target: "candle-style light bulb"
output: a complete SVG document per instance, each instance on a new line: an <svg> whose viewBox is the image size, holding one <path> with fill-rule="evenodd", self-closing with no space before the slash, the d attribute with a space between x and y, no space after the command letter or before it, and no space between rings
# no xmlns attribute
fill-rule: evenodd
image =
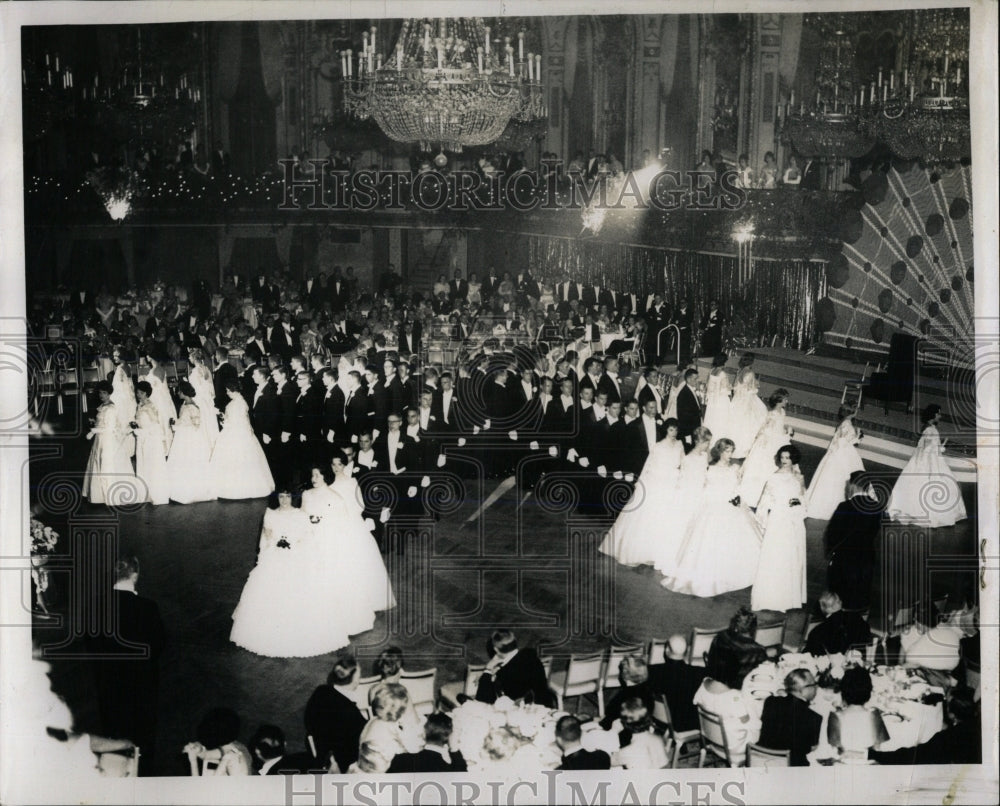
<svg viewBox="0 0 1000 806"><path fill-rule="evenodd" d="M524 31L520 31L518 35L518 41L519 39L518 48L518 55L519 61L524 61Z"/></svg>

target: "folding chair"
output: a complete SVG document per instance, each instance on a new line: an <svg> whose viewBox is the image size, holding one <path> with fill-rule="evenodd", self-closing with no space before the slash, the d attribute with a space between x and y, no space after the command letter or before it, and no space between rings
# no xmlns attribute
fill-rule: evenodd
<svg viewBox="0 0 1000 806"><path fill-rule="evenodd" d="M63 399L59 386L57 376L57 371L53 369L45 369L37 371L36 378L34 404L35 417L39 418L40 404L42 400L52 398L56 399L58 414L62 415L64 410Z"/></svg>
<svg viewBox="0 0 1000 806"><path fill-rule="evenodd" d="M66 367L58 371L58 382L61 395L66 396L77 396L80 402L80 406L83 413L87 413L88 409L87 396L82 387L80 380L79 370L75 367Z"/></svg>
<svg viewBox="0 0 1000 806"><path fill-rule="evenodd" d="M775 657L780 653L785 635L785 629L788 617L782 616L780 620L772 622L762 626L758 626L755 635L755 641L767 651L768 657Z"/></svg>
<svg viewBox="0 0 1000 806"><path fill-rule="evenodd" d="M866 362L865 366L860 379L856 381L845 381L842 392L841 405L851 405L860 410L862 404L864 387L867 381L868 371L870 367L870 362Z"/></svg>
<svg viewBox="0 0 1000 806"><path fill-rule="evenodd" d="M647 644L647 663L649 666L665 664L665 654L669 639L665 639L653 638Z"/></svg>
<svg viewBox="0 0 1000 806"><path fill-rule="evenodd" d="M434 712L436 699L435 684L437 670L435 666L428 669L413 672L407 671L402 672L399 681L408 691L414 710L422 717Z"/></svg>
<svg viewBox="0 0 1000 806"><path fill-rule="evenodd" d="M782 642L782 647L786 652L796 653L804 650L808 637L817 626L823 622L823 619L810 614L799 641L794 643L787 636L786 630L786 637Z"/></svg>
<svg viewBox="0 0 1000 806"><path fill-rule="evenodd" d="M747 746L747 752L746 767L785 767L790 766L790 750L778 750L767 748L750 742Z"/></svg>
<svg viewBox="0 0 1000 806"><path fill-rule="evenodd" d="M608 657L602 673L601 685L602 689L621 687L620 678L620 665L625 658L634 655L644 655L645 647L641 644L619 646L609 646Z"/></svg>
<svg viewBox="0 0 1000 806"><path fill-rule="evenodd" d="M371 718L371 708L369 700L371 690L381 682L382 678L378 675L374 675L369 677L361 678L353 694L359 710L365 718L367 720Z"/></svg>
<svg viewBox="0 0 1000 806"><path fill-rule="evenodd" d="M698 768L703 768L708 753L710 752L716 757L726 762L727 767L734 767L733 761L729 752L725 726L721 717L699 706L698 710L700 725L701 745Z"/></svg>
<svg viewBox="0 0 1000 806"><path fill-rule="evenodd" d="M188 361L185 359L179 359L174 363L178 381L183 380L187 380L190 370Z"/></svg>
<svg viewBox="0 0 1000 806"><path fill-rule="evenodd" d="M475 698L477 692L479 679L486 667L486 664L468 664L464 680L446 683L441 686L438 698L440 703L452 709L456 708L460 705L459 698L460 693L469 698Z"/></svg>
<svg viewBox="0 0 1000 806"><path fill-rule="evenodd" d="M686 661L689 665L696 666L705 666L705 656L709 649L715 636L724 631L725 628L706 629L695 627L692 631L691 639L689 643L687 660Z"/></svg>
<svg viewBox="0 0 1000 806"><path fill-rule="evenodd" d="M701 733L699 729L692 729L684 731L677 731L665 694L660 694L654 702L653 716L668 726L666 737L667 745L667 752L670 768L676 768L679 760L693 757L699 754ZM686 753L685 747L697 743Z"/></svg>
<svg viewBox="0 0 1000 806"><path fill-rule="evenodd" d="M553 672L550 676L551 686L556 696L558 710L564 710L564 699L571 697L577 698L577 704L584 695L595 694L600 718L604 718L604 707L603 692L601 687L602 673L605 662L605 652L601 651L593 653L571 654L566 671Z"/></svg>

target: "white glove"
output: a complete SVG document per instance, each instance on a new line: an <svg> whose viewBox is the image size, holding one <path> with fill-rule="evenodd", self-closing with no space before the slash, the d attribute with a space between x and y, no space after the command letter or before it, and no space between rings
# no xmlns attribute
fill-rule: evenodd
<svg viewBox="0 0 1000 806"><path fill-rule="evenodd" d="M489 430L491 427L491 421L490 419L486 419L483 426L483 430Z"/></svg>
<svg viewBox="0 0 1000 806"><path fill-rule="evenodd" d="M606 466L602 465L597 468L597 474L602 478L606 478L608 474Z"/></svg>
<svg viewBox="0 0 1000 806"><path fill-rule="evenodd" d="M356 434L351 436L351 440L350 440L352 444L356 444L358 441L358 437Z"/></svg>
<svg viewBox="0 0 1000 806"><path fill-rule="evenodd" d="M334 442L334 433L332 430L327 432L327 440L330 444Z"/></svg>
<svg viewBox="0 0 1000 806"><path fill-rule="evenodd" d="M411 498L415 497L417 493L417 488L414 484L407 488L407 497Z"/></svg>
<svg viewBox="0 0 1000 806"><path fill-rule="evenodd" d="M557 446L550 446L548 450L549 455L554 458L557 458L559 453Z"/></svg>
<svg viewBox="0 0 1000 806"><path fill-rule="evenodd" d="M529 445L530 449L534 451L535 451L539 450L540 446L538 442L539 441L532 441Z"/></svg>
<svg viewBox="0 0 1000 806"><path fill-rule="evenodd" d="M365 526L368 531L372 531L375 529L375 525L374 521L370 518L365 518L364 521Z"/></svg>
<svg viewBox="0 0 1000 806"><path fill-rule="evenodd" d="M463 437L458 439L457 443L458 447L462 447L466 445L467 440Z"/></svg>
<svg viewBox="0 0 1000 806"><path fill-rule="evenodd" d="M570 448L566 456L567 460L572 462L576 460L579 455L575 448Z"/></svg>
<svg viewBox="0 0 1000 806"><path fill-rule="evenodd" d="M513 430L508 433L508 437L513 441L517 441L518 437L516 430Z"/></svg>
<svg viewBox="0 0 1000 806"><path fill-rule="evenodd" d="M424 475L421 480L420 485L423 489L430 485L430 479L428 475Z"/></svg>
<svg viewBox="0 0 1000 806"><path fill-rule="evenodd" d="M579 461L579 465L584 468L588 468L590 463L588 458L586 457L581 457Z"/></svg>
<svg viewBox="0 0 1000 806"><path fill-rule="evenodd" d="M446 458L445 454L440 454L438 458L436 463L438 468L444 467L446 463Z"/></svg>
<svg viewBox="0 0 1000 806"><path fill-rule="evenodd" d="M634 482L636 476L632 473L627 473L624 477L625 480L630 483Z"/></svg>
<svg viewBox="0 0 1000 806"><path fill-rule="evenodd" d="M269 445L270 444L272 440L270 436L264 433L263 437L263 441L265 445Z"/></svg>
<svg viewBox="0 0 1000 806"><path fill-rule="evenodd" d="M473 432L474 436L479 434L481 430L479 426L474 426L473 428Z"/></svg>
<svg viewBox="0 0 1000 806"><path fill-rule="evenodd" d="M613 479L619 480L623 479L623 475L622 471L615 471L613 475Z"/></svg>
<svg viewBox="0 0 1000 806"><path fill-rule="evenodd" d="M381 510L380 519L380 523L384 524L388 522L391 516L391 512L389 507L385 507Z"/></svg>
<svg viewBox="0 0 1000 806"><path fill-rule="evenodd" d="M282 432L281 437L281 443L285 443L289 442L291 436L290 432Z"/></svg>
<svg viewBox="0 0 1000 806"><path fill-rule="evenodd" d="M300 442L305 442L308 440L307 439L306 435L302 434L300 434Z"/></svg>
<svg viewBox="0 0 1000 806"><path fill-rule="evenodd" d="M373 429L372 435L373 441L378 439L379 435L380 435L380 430L378 429Z"/></svg>

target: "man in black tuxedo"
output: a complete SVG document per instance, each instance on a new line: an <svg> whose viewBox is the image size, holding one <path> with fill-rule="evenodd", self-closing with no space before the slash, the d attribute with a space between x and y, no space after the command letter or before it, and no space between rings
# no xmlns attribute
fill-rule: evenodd
<svg viewBox="0 0 1000 806"><path fill-rule="evenodd" d="M621 382L619 378L619 363L616 357L610 356L604 360L604 371L598 383L597 391L606 393L608 401L622 402L623 398L621 386Z"/></svg>
<svg viewBox="0 0 1000 806"><path fill-rule="evenodd" d="M823 189L822 165L814 158L805 159L799 158L802 165L802 176L799 184L799 188L805 190L813 190L817 191Z"/></svg>
<svg viewBox="0 0 1000 806"><path fill-rule="evenodd" d="M687 641L682 635L674 635L668 641L664 649L664 663L649 666L649 682L653 691L666 697L674 730L678 732L699 729L699 719L696 707L693 703L693 698L707 674L705 667L697 667L686 663Z"/></svg>
<svg viewBox="0 0 1000 806"><path fill-rule="evenodd" d="M334 271L334 276L328 280L326 290L328 299L331 306L331 310L335 313L345 310L350 302L350 292L346 282L340 277L339 268Z"/></svg>
<svg viewBox="0 0 1000 806"><path fill-rule="evenodd" d="M393 405L389 391L376 370L372 365L365 370L365 376L367 391L368 429L379 434L386 433L387 418L393 409ZM399 401L402 395L398 381L395 377L395 368L393 368L393 379L397 388L395 407L400 407Z"/></svg>
<svg viewBox="0 0 1000 806"><path fill-rule="evenodd" d="M311 736L315 750L315 757L320 766L327 766L331 756L341 773L345 773L348 767L358 759L360 736L366 722L359 709L352 693L358 688L359 668L353 655L345 655L337 660L327 678L326 684L318 686L311 695L305 707L304 722L307 736Z"/></svg>
<svg viewBox="0 0 1000 806"><path fill-rule="evenodd" d="M519 649L514 633L507 629L498 629L491 635L490 644L493 654L479 680L476 697L477 701L493 704L499 696L506 696L516 701L523 700L550 707L553 699L542 663L533 649Z"/></svg>
<svg viewBox="0 0 1000 806"><path fill-rule="evenodd" d="M868 624L859 612L845 612L842 608L842 602L837 592L825 591L819 599L820 608L824 616L824 621L814 627L807 638L805 651L817 656L844 653L853 648L862 649L868 645L871 639L871 632Z"/></svg>
<svg viewBox="0 0 1000 806"><path fill-rule="evenodd" d="M609 312L612 313L616 311L620 313L631 313L631 297L627 294L621 293L605 287L600 289L598 300L598 305L606 305Z"/></svg>
<svg viewBox="0 0 1000 806"><path fill-rule="evenodd" d="M582 731L579 719L574 716L568 715L560 718L556 726L556 742L562 751L562 762L556 769L563 770L610 770L610 756L603 750L588 751L583 748L581 742Z"/></svg>
<svg viewBox="0 0 1000 806"><path fill-rule="evenodd" d="M256 387L251 406L252 423L255 434L260 441L273 476L277 481L280 458L281 410L279 400L274 388L270 383L269 373L265 367L256 366L251 373Z"/></svg>
<svg viewBox="0 0 1000 806"><path fill-rule="evenodd" d="M308 468L312 463L321 461L323 457L324 440L322 432L323 420L323 399L313 390L310 374L304 370L296 373L296 384L298 388L298 394L295 401L295 435L291 450L295 468L293 483L304 482Z"/></svg>
<svg viewBox="0 0 1000 806"><path fill-rule="evenodd" d="M468 282L461 277L461 270L456 269L452 280L449 284L449 296L452 302L464 302L468 294L469 289Z"/></svg>
<svg viewBox="0 0 1000 806"><path fill-rule="evenodd" d="M876 541L880 533L884 506L867 493L870 486L863 471L854 471L845 489L846 500L840 503L828 523L825 534L826 550L830 560L828 571L828 588L839 595L845 608L851 610L864 609L870 605L872 582L874 573L876 552Z"/></svg>
<svg viewBox="0 0 1000 806"><path fill-rule="evenodd" d="M627 470L634 473L638 476L645 464L650 452L658 441L663 438L665 434L663 422L659 417L656 407L655 401L647 401L640 417L629 425L632 435L631 444L632 448L631 465Z"/></svg>
<svg viewBox="0 0 1000 806"><path fill-rule="evenodd" d="M647 324L648 332L651 339L655 342L660 330L667 325L670 320L670 306L666 304L662 294L654 294L652 303L645 312L644 317Z"/></svg>
<svg viewBox="0 0 1000 806"><path fill-rule="evenodd" d="M261 305L265 315L268 315L276 311L280 300L280 291L277 286L269 282L265 274L260 274L251 286L251 296L254 302Z"/></svg>
<svg viewBox="0 0 1000 806"><path fill-rule="evenodd" d="M349 371L346 387L344 406L344 427L342 432L338 432L338 442L343 442L356 444L361 433L369 429L369 414L367 397L361 382L361 374L355 370Z"/></svg>
<svg viewBox="0 0 1000 806"><path fill-rule="evenodd" d="M536 300L540 299L540 289L538 284L527 270L518 273L514 279L515 286L518 293Z"/></svg>
<svg viewBox="0 0 1000 806"><path fill-rule="evenodd" d="M256 350L259 362L262 357L267 355L272 351L267 337L267 333L264 327L258 326L255 330L252 338L247 343L244 349L248 353L251 345Z"/></svg>
<svg viewBox="0 0 1000 806"><path fill-rule="evenodd" d="M418 399L418 385L416 380L412 375L411 365L406 361L400 361L397 368L397 373L402 390L401 405L401 411L407 408L416 406Z"/></svg>
<svg viewBox="0 0 1000 806"><path fill-rule="evenodd" d="M220 412L224 412L229 400L226 390L227 381L239 381L239 375L235 367L228 361L228 349L221 347L215 351L215 366L213 372L213 381L216 407Z"/></svg>
<svg viewBox="0 0 1000 806"><path fill-rule="evenodd" d="M659 388L660 376L658 371L652 368L643 369L643 376L646 380L646 384L642 386L636 397L641 407L644 406L647 401L652 400L656 402L657 409L661 414L665 412L666 406L666 402Z"/></svg>
<svg viewBox="0 0 1000 806"><path fill-rule="evenodd" d="M225 176L230 173L230 154L225 150L221 141L214 141L212 153L211 162L212 176L217 179Z"/></svg>
<svg viewBox="0 0 1000 806"><path fill-rule="evenodd" d="M139 562L133 555L119 559L115 566L114 590L104 593L115 627L109 634L89 637L86 642L87 651L93 657L102 735L108 738L130 740L140 748L142 769L140 774L149 774L155 754L155 745L158 711L159 661L166 642L166 631L157 606L153 601L137 594L136 588L139 577Z"/></svg>
<svg viewBox="0 0 1000 806"><path fill-rule="evenodd" d="M690 369L685 372L684 381L677 393L677 404L678 438L685 444L685 450L690 450L691 444L691 435L701 424L701 406L692 388L692 384L696 382L698 375L697 370Z"/></svg>
<svg viewBox="0 0 1000 806"><path fill-rule="evenodd" d="M278 439L274 451L278 464L274 482L279 485L293 483L294 447L292 440L296 432L296 402L299 391L295 384L289 380L287 368L282 363L272 369L271 375L278 401L279 420Z"/></svg>
<svg viewBox="0 0 1000 806"><path fill-rule="evenodd" d="M404 355L420 355L422 340L422 325L419 319L412 319L410 314L407 314L406 318L400 325L398 335L398 344L400 353Z"/></svg>
<svg viewBox="0 0 1000 806"><path fill-rule="evenodd" d="M810 708L810 702L816 697L817 683L811 672L804 669L796 669L787 675L784 681L786 696L772 695L765 700L761 720L761 729L758 743L764 747L779 750L790 750L790 766L808 766L807 755L818 745L822 716Z"/></svg>
<svg viewBox="0 0 1000 806"><path fill-rule="evenodd" d="M300 352L298 329L292 321L291 313L286 310L281 313L280 317L268 331L268 339L272 352L279 354L287 365L290 361L291 357Z"/></svg>
<svg viewBox="0 0 1000 806"><path fill-rule="evenodd" d="M579 388L591 387L596 394L603 372L602 363L600 359L591 357L584 362L583 370L583 374L579 382Z"/></svg>
<svg viewBox="0 0 1000 806"><path fill-rule="evenodd" d="M251 740L249 748L258 775L295 775L313 772L324 773L328 771L322 764L318 765L310 752L287 754L284 733L278 726L264 724L258 728Z"/></svg>
<svg viewBox="0 0 1000 806"><path fill-rule="evenodd" d="M145 325L145 331L146 337L150 339L154 337L161 326L170 326L163 316L162 310L160 306L156 306L153 313L148 318Z"/></svg>
<svg viewBox="0 0 1000 806"><path fill-rule="evenodd" d="M449 747L452 734L452 719L445 713L432 713L426 719L424 735L425 745L421 751L414 753L398 753L392 760L387 772L392 773L424 773L463 772L467 771L467 765L460 751Z"/></svg>
<svg viewBox="0 0 1000 806"><path fill-rule="evenodd" d="M398 374L398 369L403 365L391 360L387 360L382 363L384 383L386 414L390 412L402 413L406 407L407 393ZM384 432L384 417L376 427Z"/></svg>
<svg viewBox="0 0 1000 806"><path fill-rule="evenodd" d="M322 391L320 402L322 414L321 434L326 447L325 452L326 458L329 459L335 446L338 442L342 444L347 441L338 438L344 430L345 426L344 416L345 394L342 388L337 384L335 371L330 368L324 368L319 375Z"/></svg>
<svg viewBox="0 0 1000 806"><path fill-rule="evenodd" d="M450 372L443 372L439 377L440 387L434 395L432 400L433 412L437 423L436 430L448 434L457 434L461 428L460 400L454 387L454 378Z"/></svg>

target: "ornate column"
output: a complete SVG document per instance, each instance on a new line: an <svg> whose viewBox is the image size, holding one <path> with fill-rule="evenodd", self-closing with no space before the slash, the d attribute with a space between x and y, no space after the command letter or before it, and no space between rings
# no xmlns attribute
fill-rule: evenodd
<svg viewBox="0 0 1000 806"><path fill-rule="evenodd" d="M763 165L765 152L774 150L780 132L776 112L780 96L779 77L782 37L781 15L775 14L754 15L752 62L750 82L750 94L747 114L741 116L741 129L749 123L749 153L751 165L757 166Z"/></svg>
<svg viewBox="0 0 1000 806"><path fill-rule="evenodd" d="M568 128L565 111L565 83L567 71L572 70L575 66L566 64L565 43L567 30L571 21L570 17L542 17L542 29L544 41L543 66L543 76L549 113L548 135L546 141L548 150L557 152L564 162L564 169L571 156L566 154L568 143L567 136Z"/></svg>
<svg viewBox="0 0 1000 806"><path fill-rule="evenodd" d="M676 52L664 53L661 37L664 20L663 15L643 15L635 18L635 51L637 55L634 67L630 135L628 139L629 152L626 156L627 163L630 167L638 162L643 151L648 149L654 159L663 145L663 113L661 97L661 62L665 59L674 60Z"/></svg>

